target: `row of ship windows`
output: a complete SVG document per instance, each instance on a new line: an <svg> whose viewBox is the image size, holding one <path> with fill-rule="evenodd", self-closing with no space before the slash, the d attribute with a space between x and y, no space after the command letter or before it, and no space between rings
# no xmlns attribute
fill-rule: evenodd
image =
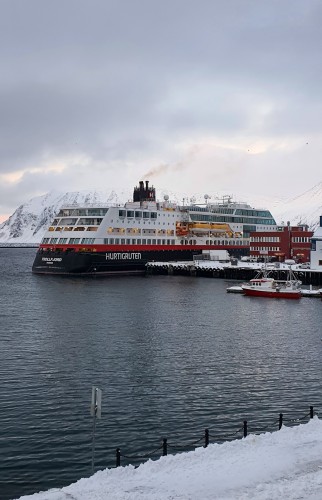
<svg viewBox="0 0 322 500"><path fill-rule="evenodd" d="M108 211L108 207L103 209L64 209L59 212L57 216L58 218L63 217L72 217L91 216L93 217L100 216L104 217ZM157 219L158 213L149 211L129 210L121 209L117 212L119 212L119 218L134 218ZM158 215L169 216L174 217L174 213L169 213L166 212ZM169 209L169 212L173 210Z"/></svg>
<svg viewBox="0 0 322 500"><path fill-rule="evenodd" d="M62 227L64 226L58 226L54 227L50 226L48 230L48 231L52 232L53 231L60 231L58 232L65 231L94 231L94 232L98 230L98 227L94 226L87 226L89 227L84 226L80 226L72 227L68 226Z"/></svg>
<svg viewBox="0 0 322 500"><path fill-rule="evenodd" d="M193 206L189 206L186 208L190 211L188 212L206 212L208 213L213 210L214 212L218 214L233 214L235 210L236 209L220 208L216 207L213 209L210 206L206 207Z"/></svg>
<svg viewBox="0 0 322 500"><path fill-rule="evenodd" d="M310 243L311 239L310 237L292 237L292 242L297 243Z"/></svg>
<svg viewBox="0 0 322 500"><path fill-rule="evenodd" d="M114 238L108 238L104 239L104 244L112 244L119 245L117 244L126 245L124 244L131 245L175 245L177 242L173 239L126 239L120 238L122 239Z"/></svg>
<svg viewBox="0 0 322 500"><path fill-rule="evenodd" d="M95 238L69 238L71 239L65 238L43 238L42 243L43 244L67 244L67 242L70 244L82 244L86 243L87 244L93 244L95 240Z"/></svg>
<svg viewBox="0 0 322 500"><path fill-rule="evenodd" d="M57 225L66 226L72 226L77 224L78 225L92 225L96 226L100 225L103 219L104 218L79 218L81 219L73 218L63 218L59 219L57 218L53 220L52 226L59 226Z"/></svg>
<svg viewBox="0 0 322 500"><path fill-rule="evenodd" d="M280 247L252 247L251 245L250 250L251 251L280 251Z"/></svg>
<svg viewBox="0 0 322 500"><path fill-rule="evenodd" d="M85 209L61 209L58 214L57 217L68 217L73 216L77 217L82 216L105 216L108 210L108 208L87 208Z"/></svg>
<svg viewBox="0 0 322 500"><path fill-rule="evenodd" d="M174 229L149 229L131 228L116 228L110 227L107 229L107 233L131 234L136 234L140 235L142 234L155 235L168 235L173 236L175 233Z"/></svg>
<svg viewBox="0 0 322 500"><path fill-rule="evenodd" d="M239 246L246 246L248 245L248 241L247 240L233 239L228 239L224 240L206 240L206 245L218 245Z"/></svg>
<svg viewBox="0 0 322 500"><path fill-rule="evenodd" d="M268 218L272 219L272 216L270 212L266 210L241 209L234 209L211 207L202 207L190 206L187 210L194 212L208 212L212 211L217 214L229 214L234 215L232 214L251 217L255 217Z"/></svg>
<svg viewBox="0 0 322 500"><path fill-rule="evenodd" d="M149 234L153 235L157 234L168 235L173 236L175 232L174 229L150 229L130 228L116 228L110 227L107 229L107 233L130 234ZM50 227L48 232L52 232L54 231L58 232L79 231L88 231L93 232L97 231L97 227L77 227L73 228L69 227L63 227L57 226L56 228Z"/></svg>
<svg viewBox="0 0 322 500"><path fill-rule="evenodd" d="M257 217L267 217L272 218L272 216L269 211L250 210L244 209L236 209L235 214L236 215L248 216Z"/></svg>
<svg viewBox="0 0 322 500"><path fill-rule="evenodd" d="M267 224L275 224L275 223L269 211L264 211L241 209L237 209L217 208L213 211L217 214L224 214L237 215L249 217L261 217L261 223L263 223L263 218L267 218L272 222L267 222ZM57 217L101 216L105 216L108 211L108 208L100 208L102 209L95 208L89 209L61 209ZM119 209L119 218L157 218L157 212L131 210ZM206 207L208 208L192 206L185 209L191 212L205 212L208 213L212 208ZM175 214L166 214L169 216ZM209 217L217 217L213 215ZM200 218L203 216L197 216ZM193 216L193 213L190 214Z"/></svg>
<svg viewBox="0 0 322 500"><path fill-rule="evenodd" d="M249 238L251 242L279 242L281 241L281 237L263 236L259 237L257 236ZM309 243L310 241L310 237L292 237L292 242L297 243Z"/></svg>
<svg viewBox="0 0 322 500"><path fill-rule="evenodd" d="M119 217L123 219L127 218L131 218L142 219L140 218L149 219L157 219L158 215L158 213L156 212L141 211L127 210L119 210ZM162 213L164 214L159 214L160 215L170 217L170 216L174 217L174 214L166 213Z"/></svg>
<svg viewBox="0 0 322 500"><path fill-rule="evenodd" d="M48 230L51 232L54 231L97 231L98 229L97 225L92 226L88 226L84 225L76 226L66 226L60 225L54 226L50 226ZM115 233L116 232L125 232L125 228L113 228ZM164 227L166 225L170 226L174 226L173 222L172 224L164 222L162 223L159 222L158 224L160 227L161 223ZM110 229L109 227L108 232L111 232L111 227ZM136 223L140 224L140 221L136 221ZM113 220L111 220L111 223L113 223ZM137 228L138 232L140 229ZM145 224L145 222L142 223ZM144 229L143 232L145 231Z"/></svg>
<svg viewBox="0 0 322 500"><path fill-rule="evenodd" d="M104 244L126 245L176 245L176 239L160 239L116 238L104 238ZM95 238L70 238L68 242L68 238L43 238L42 243L43 244L94 244ZM232 246L237 245L247 245L247 241L226 239L228 240L206 240L206 245L228 245ZM198 245L197 240L193 239L183 239L179 241L181 245Z"/></svg>
<svg viewBox="0 0 322 500"><path fill-rule="evenodd" d="M155 221L147 221L147 223L144 219L143 221L135 219L123 220L116 219L115 223L122 223L126 222L126 225L135 224L137 224L142 225L140 224L146 225L144 224L153 225L162 225L160 224L167 225L174 225L175 221L167 222L168 223L164 222L161 223L160 221L156 223ZM109 222L113 223L114 221L112 218Z"/></svg>
<svg viewBox="0 0 322 500"><path fill-rule="evenodd" d="M280 237L264 236L259 236L261 237L255 236L254 238L254 236L250 238L251 243L252 242L280 242Z"/></svg>
<svg viewBox="0 0 322 500"><path fill-rule="evenodd" d="M253 218L247 217L226 216L206 215L197 214L195 215L191 213L190 216L193 221L221 222L230 223L250 224L265 225L277 225L274 219Z"/></svg>
<svg viewBox="0 0 322 500"><path fill-rule="evenodd" d="M161 245L175 245L175 239L155 239L119 238L106 238L102 241L106 244L138 245L142 244L143 245L156 244ZM45 238L42 240L42 244L94 244L95 238L70 238L68 242L68 238Z"/></svg>
<svg viewBox="0 0 322 500"><path fill-rule="evenodd" d="M81 219L65 217L61 219L57 218L52 222L52 226L64 225L68 226L83 225L92 225L97 226L101 224L103 218L81 218ZM148 219L154 221L157 219L157 213L151 212L144 212L124 211L124 214L121 214L119 210L119 216L123 223L125 218L132 219L127 221L129 223L134 219ZM174 214L161 214L165 217L174 217ZM140 220L137 221L140 223Z"/></svg>

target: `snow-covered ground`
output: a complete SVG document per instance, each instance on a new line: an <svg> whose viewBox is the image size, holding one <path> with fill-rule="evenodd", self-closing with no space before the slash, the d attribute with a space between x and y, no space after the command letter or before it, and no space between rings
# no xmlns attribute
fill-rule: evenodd
<svg viewBox="0 0 322 500"><path fill-rule="evenodd" d="M170 265L178 269L184 269L193 266L197 269L202 270L218 270L226 268L251 269L259 271L261 270L272 271L276 270L283 271L287 271L290 269L296 272L310 272L311 267L307 269L301 267L301 264L294 264L290 265L282 262L280 263L271 263L249 262L244 262L240 260L235 264L228 262L223 262L216 260L198 260L196 257L194 261L182 261L160 262L149 262L149 267L166 267ZM312 269L313 270L322 272L321 269Z"/></svg>
<svg viewBox="0 0 322 500"><path fill-rule="evenodd" d="M249 500L299 499L322 500L322 421L315 417L309 423L290 428L283 426L280 431L258 435L250 435L246 438L220 444L212 444L207 448L199 448L191 452L161 458L157 461L149 461L137 468L130 466L99 471L89 478L80 480L70 486L32 495L21 497L25 500L164 500Z"/></svg>

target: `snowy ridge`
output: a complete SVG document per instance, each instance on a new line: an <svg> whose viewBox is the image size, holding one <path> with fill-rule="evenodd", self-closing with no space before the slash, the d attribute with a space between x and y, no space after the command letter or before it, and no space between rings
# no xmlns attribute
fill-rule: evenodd
<svg viewBox="0 0 322 500"><path fill-rule="evenodd" d="M116 194L114 190L109 191L83 191L62 193L53 191L41 196L34 198L18 207L14 213L4 222L0 226L0 244L17 244L40 243L47 228L62 205L83 205L96 203L105 204L122 204L133 197L131 191ZM314 231L319 223L319 218L322 214L322 181L311 189L292 199L286 200L274 200L266 198L260 198L245 200L253 206L267 208L271 211L278 225L290 221L291 225L306 224ZM204 196L199 193L192 196L185 194L172 193L161 188L157 193L157 198L161 200L165 194L169 195L170 199L178 203L184 203L188 204L192 201L199 203L205 202ZM218 202L220 198L216 194L210 193L209 202Z"/></svg>

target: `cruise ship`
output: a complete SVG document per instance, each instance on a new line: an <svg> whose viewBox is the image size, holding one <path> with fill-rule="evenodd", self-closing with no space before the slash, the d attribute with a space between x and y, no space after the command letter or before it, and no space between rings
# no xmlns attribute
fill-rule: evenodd
<svg viewBox="0 0 322 500"><path fill-rule="evenodd" d="M206 250L227 250L232 258L249 254L249 234L254 231L273 231L276 227L276 223L269 210L255 209L246 203L236 203L229 197L224 197L221 202L211 203L209 197L205 196L205 204L192 203L179 205L170 201L168 196L164 196L163 201L156 201L155 187L149 185L149 181L140 181L139 186L134 188L133 199L124 205L104 206L99 204L82 206L65 206L60 209L41 242L32 267L33 272L41 274L88 275L100 275L135 274L144 273L148 262L193 260L194 256Z"/></svg>

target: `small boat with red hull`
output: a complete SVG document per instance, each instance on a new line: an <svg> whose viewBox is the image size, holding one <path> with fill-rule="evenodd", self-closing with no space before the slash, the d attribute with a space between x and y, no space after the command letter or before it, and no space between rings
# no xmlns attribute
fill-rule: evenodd
<svg viewBox="0 0 322 500"><path fill-rule="evenodd" d="M297 280L293 272L289 268L287 278L285 281L279 280L275 280L271 275L272 271L268 271L265 269L259 272L255 278L242 285L243 293L248 296L274 298L293 299L300 299L302 295L301 292L301 281Z"/></svg>

